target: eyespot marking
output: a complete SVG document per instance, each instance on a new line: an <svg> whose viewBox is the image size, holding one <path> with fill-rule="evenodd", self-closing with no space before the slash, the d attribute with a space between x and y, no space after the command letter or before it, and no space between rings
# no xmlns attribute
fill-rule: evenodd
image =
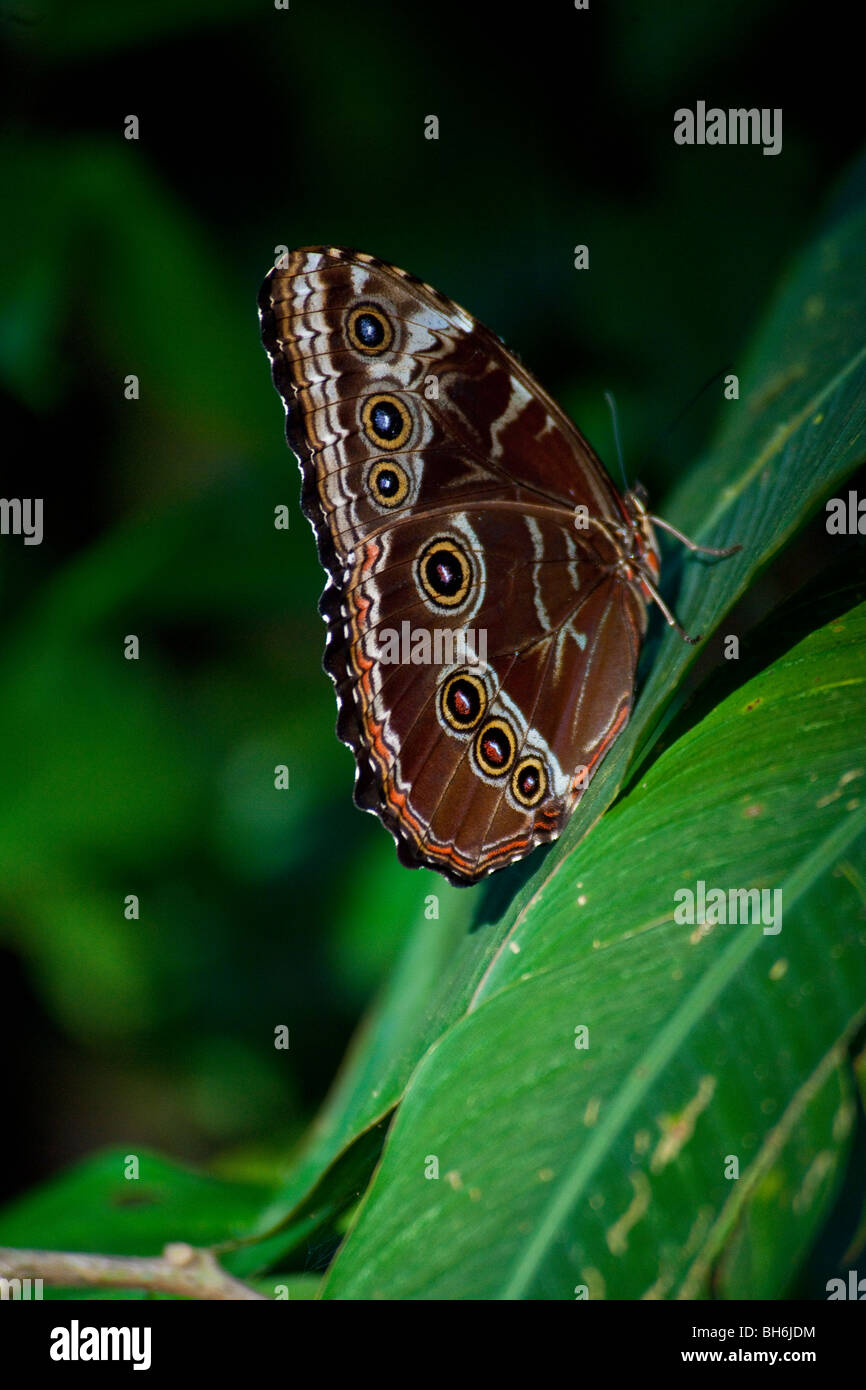
<svg viewBox="0 0 866 1390"><path fill-rule="evenodd" d="M378 393L368 397L364 403L361 412L361 421L363 429L369 440L377 447L391 451L396 451L404 447L410 436L412 429L412 417L406 404L397 396L389 393Z"/></svg>
<svg viewBox="0 0 866 1390"><path fill-rule="evenodd" d="M514 769L511 780L511 791L518 804L528 809L533 808L538 805L546 794L548 782L546 770L541 759L533 755L523 758Z"/></svg>
<svg viewBox="0 0 866 1390"><path fill-rule="evenodd" d="M500 716L485 722L476 735L473 744L473 755L478 766L485 775L492 778L504 777L510 770L516 755L517 743L515 734L510 724Z"/></svg>
<svg viewBox="0 0 866 1390"><path fill-rule="evenodd" d="M457 732L467 732L473 729L483 717L488 703L486 690L483 681L476 675L466 671L461 671L448 678L441 689L439 699L440 712L446 725Z"/></svg>
<svg viewBox="0 0 866 1390"><path fill-rule="evenodd" d="M416 563L416 577L421 594L439 609L455 610L465 603L470 594L473 580L473 567L468 555L461 545L451 536L440 536L428 543L421 552Z"/></svg>
<svg viewBox="0 0 866 1390"><path fill-rule="evenodd" d="M374 501L378 506L390 509L400 506L408 497L410 490L410 478L406 469L395 460L381 459L373 463L367 475L367 486Z"/></svg>
<svg viewBox="0 0 866 1390"><path fill-rule="evenodd" d="M350 347L366 356L382 355L393 344L394 332L390 319L378 305L366 302L355 306L349 313L346 325L346 334Z"/></svg>

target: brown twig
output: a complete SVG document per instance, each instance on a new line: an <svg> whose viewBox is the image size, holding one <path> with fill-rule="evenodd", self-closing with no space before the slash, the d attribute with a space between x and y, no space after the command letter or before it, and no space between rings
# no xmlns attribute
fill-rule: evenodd
<svg viewBox="0 0 866 1390"><path fill-rule="evenodd" d="M234 1278L223 1269L209 1250L195 1248L185 1243L176 1242L165 1246L161 1257L117 1257L78 1253L0 1248L0 1279L41 1279L47 1284L57 1287L82 1288L130 1288L164 1292L191 1299L206 1300L267 1300L266 1296Z"/></svg>

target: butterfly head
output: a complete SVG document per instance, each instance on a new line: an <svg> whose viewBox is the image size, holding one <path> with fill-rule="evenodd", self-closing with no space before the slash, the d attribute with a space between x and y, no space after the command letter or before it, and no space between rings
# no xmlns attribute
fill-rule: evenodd
<svg viewBox="0 0 866 1390"><path fill-rule="evenodd" d="M660 571L660 552L648 508L648 495L642 484L636 482L634 486L623 498L628 523L623 530L624 546L621 561L623 575L631 582L640 582L642 573L654 583L658 578ZM651 596L645 585L641 585L644 595L648 600Z"/></svg>

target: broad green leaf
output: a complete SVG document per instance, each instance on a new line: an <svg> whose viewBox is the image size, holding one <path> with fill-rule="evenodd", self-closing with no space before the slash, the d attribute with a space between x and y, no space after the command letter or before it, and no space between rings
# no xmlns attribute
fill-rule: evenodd
<svg viewBox="0 0 866 1390"><path fill-rule="evenodd" d="M742 544L743 552L718 563L686 560L680 592L667 591L683 623L694 632L711 633L753 579L833 489L839 486L866 452L866 209L861 205L808 248L786 276L741 371L741 399L727 403L728 421L712 450L661 512L706 545ZM635 757L650 750L664 715L695 659L695 649L666 629L630 723L600 769L559 843L463 895L435 921L419 920L395 977L364 1031L303 1163L284 1193L286 1212L344 1146L398 1103L411 1070L448 1027L464 1015L506 931L558 874L573 883L585 852L583 838L616 796ZM404 996L408 988L416 1018L408 1017ZM431 877L426 874L418 894L419 906Z"/></svg>
<svg viewBox="0 0 866 1390"><path fill-rule="evenodd" d="M691 1273L724 1232L724 1212L747 1200L758 1182L792 1185L807 1205L782 1244L800 1254L828 1188L808 1176L826 1151L825 1181L850 1128L850 1117L828 1125L828 1107L795 1099L810 1079L838 1063L840 1048L863 1015L866 985L866 919L856 885L866 866L866 771L861 744L866 691L866 610L866 604L818 631L724 702L662 755L582 847L578 874L551 876L511 925L477 984L468 1011L428 1050L409 1083L366 1200L325 1285L328 1298L569 1298L584 1284L593 1296L636 1297L708 1292L706 1277ZM770 911L781 893L782 918L759 925L686 925L675 922L676 894L701 882L723 890L765 888ZM759 1294L782 1295L793 1269L764 1262ZM760 1230L772 1234L791 1222L791 1210L764 1204ZM783 1143L793 1116L805 1133L796 1151ZM748 1285L751 1266L741 1263L739 1297L757 1296ZM590 1030L587 1050L575 1046L579 1027ZM424 1177L432 1157L438 1161L439 1180ZM732 1157L740 1164L738 1180L725 1175Z"/></svg>
<svg viewBox="0 0 866 1390"><path fill-rule="evenodd" d="M723 1231L734 1215L737 1219L720 1253L707 1241L701 1258L692 1266L682 1291L685 1296L706 1292L715 1258L714 1296L735 1299L746 1288L751 1297L774 1298L780 1288L785 1288L816 1235L828 1209L849 1152L856 1110L851 1066L841 1047L827 1052L815 1072L794 1095L784 1115L765 1140L763 1151L751 1167L746 1198L735 1202L733 1193L718 1222Z"/></svg>
<svg viewBox="0 0 866 1390"><path fill-rule="evenodd" d="M816 241L787 275L741 372L741 400L729 403L730 421L708 456L691 474L661 513L701 543L720 546L740 543L743 551L721 563L685 562L680 592L671 596L680 619L689 632L709 634L761 569L866 455L866 207L862 206ZM667 630L629 724L589 788L569 826L530 888L561 866L620 786L633 751L648 743L666 705L696 657L696 650Z"/></svg>
<svg viewBox="0 0 866 1390"><path fill-rule="evenodd" d="M284 1223L288 1189L283 1189L258 1214L250 1233L256 1238L226 1256L226 1267L238 1277L243 1278L272 1267L291 1252L313 1240L314 1244L321 1243L315 1236L324 1230L336 1236L342 1219L345 1226L347 1213L362 1197L371 1173L381 1153L386 1127L384 1120L362 1133L354 1143L341 1153L337 1162L325 1172L306 1197L293 1206L290 1222ZM301 1165L295 1190L302 1193L309 1184L308 1170ZM338 1242L334 1239L329 1255Z"/></svg>
<svg viewBox="0 0 866 1390"><path fill-rule="evenodd" d="M95 1154L0 1211L0 1244L12 1247L148 1256L160 1253L166 1242L185 1241L195 1246L210 1246L245 1236L256 1214L267 1201L271 1191L263 1184L224 1182L187 1169L151 1153L134 1150L140 1164L138 1179L125 1178L127 1151L118 1149Z"/></svg>

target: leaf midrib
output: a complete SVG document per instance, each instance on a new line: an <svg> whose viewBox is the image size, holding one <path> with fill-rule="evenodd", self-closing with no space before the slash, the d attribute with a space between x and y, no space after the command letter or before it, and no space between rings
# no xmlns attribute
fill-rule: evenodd
<svg viewBox="0 0 866 1390"><path fill-rule="evenodd" d="M502 1300L518 1300L523 1298L549 1249L557 1239L563 1222L595 1173L608 1150L691 1031L764 939L762 931L741 932L695 985L625 1079L618 1095L614 1096L598 1126L548 1202L535 1231L519 1258L498 1297ZM857 835L866 830L866 806L839 824L789 876L782 886L785 909L788 913L811 884Z"/></svg>
<svg viewBox="0 0 866 1390"><path fill-rule="evenodd" d="M787 421L778 423L770 437L741 475L734 481L725 485L716 504L702 521L699 534L712 531L719 520L753 480L758 477L767 464L793 436L819 409L858 366L866 360L866 344L859 351L855 352L833 376Z"/></svg>
<svg viewBox="0 0 866 1390"><path fill-rule="evenodd" d="M831 1044L806 1079L794 1093L779 1120L769 1132L745 1169L713 1222L691 1264L682 1278L676 1297L680 1299L699 1299L701 1289L714 1261L722 1252L726 1238L774 1161L778 1158L805 1109L824 1083L845 1060L845 1042L861 1024L866 1014L865 1006L846 1027L840 1038Z"/></svg>

